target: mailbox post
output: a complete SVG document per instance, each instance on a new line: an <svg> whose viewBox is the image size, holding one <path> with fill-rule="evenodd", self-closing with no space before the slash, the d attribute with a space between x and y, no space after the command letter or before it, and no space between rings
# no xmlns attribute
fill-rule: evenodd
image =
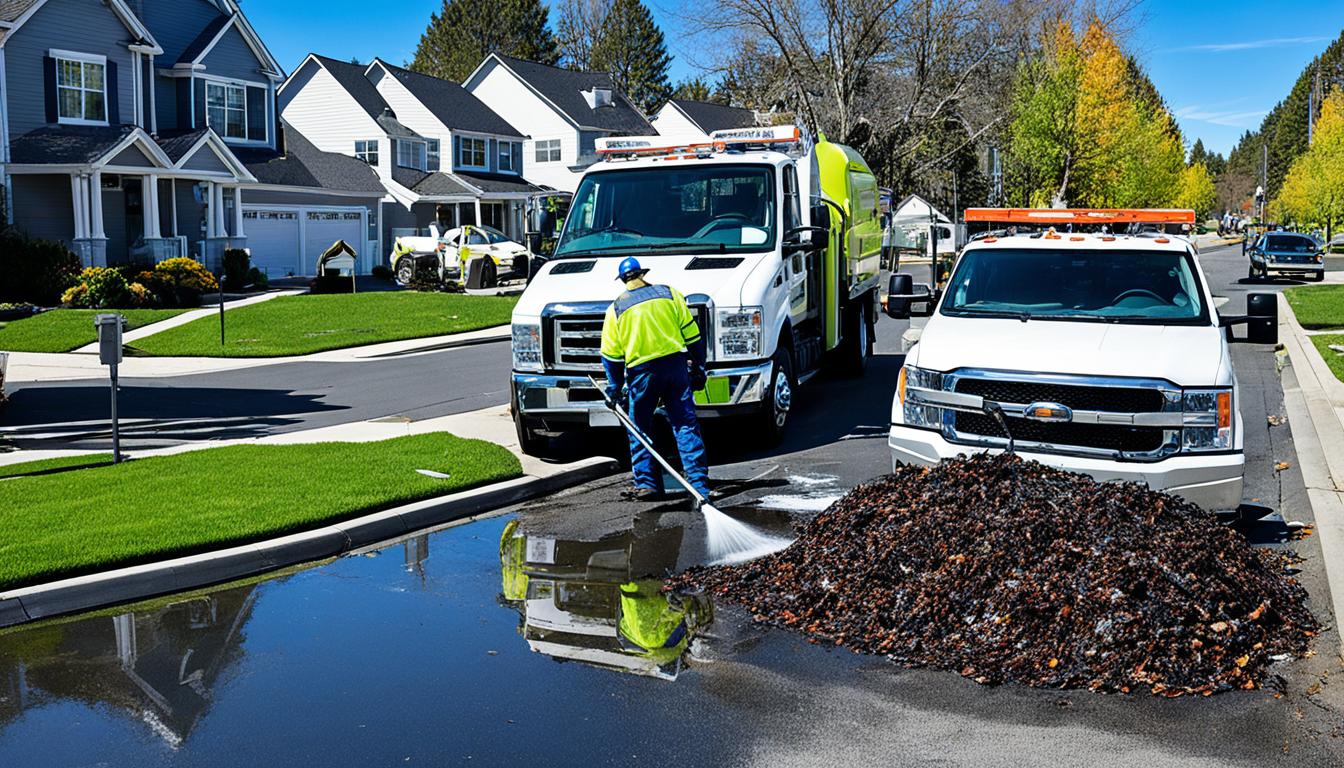
<svg viewBox="0 0 1344 768"><path fill-rule="evenodd" d="M98 335L100 362L110 367L111 394L111 414L113 453L113 462L118 464L121 460L119 441L119 427L117 410L118 392L118 366L122 359L123 337L125 318L121 315L109 313L100 313L95 316L95 325Z"/></svg>

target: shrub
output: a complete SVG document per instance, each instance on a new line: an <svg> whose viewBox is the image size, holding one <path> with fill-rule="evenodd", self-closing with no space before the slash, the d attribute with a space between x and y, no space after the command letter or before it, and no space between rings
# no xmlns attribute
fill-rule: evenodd
<svg viewBox="0 0 1344 768"><path fill-rule="evenodd" d="M158 299L162 305L174 307L189 307L199 305L201 295L208 291L217 290L219 286L213 275L198 262L185 256L166 260L157 264L152 271L141 273L136 280L146 286Z"/></svg>
<svg viewBox="0 0 1344 768"><path fill-rule="evenodd" d="M0 282L0 302L29 302L45 306L52 306L59 302L65 290L75 284L81 268L79 258L61 242L30 238L11 228L0 233L0 275L5 276Z"/></svg>
<svg viewBox="0 0 1344 768"><path fill-rule="evenodd" d="M269 287L269 280L268 275L256 267L252 267L248 271L246 280L249 285L259 289L263 289Z"/></svg>
<svg viewBox="0 0 1344 768"><path fill-rule="evenodd" d="M133 307L132 293L124 277L115 268L99 267L91 267L83 270L78 277L78 283L67 290L62 297L62 303L72 306L102 309Z"/></svg>
<svg viewBox="0 0 1344 768"><path fill-rule="evenodd" d="M372 276L378 279L386 281L392 281L394 274L391 268L385 265L378 264L371 268L371 272Z"/></svg>
<svg viewBox="0 0 1344 768"><path fill-rule="evenodd" d="M224 279L224 287L228 290L236 291L244 288L248 282L250 259L248 252L243 249L232 248L225 251L223 257Z"/></svg>
<svg viewBox="0 0 1344 768"><path fill-rule="evenodd" d="M139 282L131 282L128 286L132 307L144 307L151 306L156 303L157 297L143 284Z"/></svg>

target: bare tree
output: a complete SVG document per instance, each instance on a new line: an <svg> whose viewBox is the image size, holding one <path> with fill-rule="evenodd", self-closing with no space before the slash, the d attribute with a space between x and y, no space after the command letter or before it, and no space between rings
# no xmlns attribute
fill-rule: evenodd
<svg viewBox="0 0 1344 768"><path fill-rule="evenodd" d="M562 64L572 69L587 70L593 68L593 52L602 37L603 24L612 8L613 0L565 0L557 5L556 37L560 51Z"/></svg>

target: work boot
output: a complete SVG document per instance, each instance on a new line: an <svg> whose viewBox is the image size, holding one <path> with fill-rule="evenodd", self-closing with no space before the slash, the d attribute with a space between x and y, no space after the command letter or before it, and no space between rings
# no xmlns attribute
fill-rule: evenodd
<svg viewBox="0 0 1344 768"><path fill-rule="evenodd" d="M663 492L659 489L643 487L636 487L636 488L624 491L621 494L624 499L642 502L651 502L663 500Z"/></svg>

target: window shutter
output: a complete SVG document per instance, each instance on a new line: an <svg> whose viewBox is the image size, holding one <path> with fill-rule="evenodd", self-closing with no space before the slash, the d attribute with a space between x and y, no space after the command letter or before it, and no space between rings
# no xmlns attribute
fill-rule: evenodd
<svg viewBox="0 0 1344 768"><path fill-rule="evenodd" d="M192 78L192 97L195 104L194 109L195 120L193 128L203 128L209 125L208 121L206 93L206 81ZM215 131L218 133L223 130L222 126Z"/></svg>
<svg viewBox="0 0 1344 768"><path fill-rule="evenodd" d="M522 143L519 141L512 144L512 171L521 175L522 170L523 156Z"/></svg>
<svg viewBox="0 0 1344 768"><path fill-rule="evenodd" d="M450 168L455 170L459 164L461 137L454 135L452 138L452 158Z"/></svg>
<svg viewBox="0 0 1344 768"><path fill-rule="evenodd" d="M106 92L105 97L108 125L121 125L119 102L118 72L116 62L108 58L105 67L104 87Z"/></svg>
<svg viewBox="0 0 1344 768"><path fill-rule="evenodd" d="M247 139L255 141L265 141L267 137L267 92L266 88L247 86L246 91L247 119Z"/></svg>
<svg viewBox="0 0 1344 768"><path fill-rule="evenodd" d="M52 124L58 123L59 118L57 96L56 61L53 57L43 56L43 68L45 87L45 102L46 122Z"/></svg>
<svg viewBox="0 0 1344 768"><path fill-rule="evenodd" d="M488 171L498 171L498 158L497 143L495 139L486 139L486 161L485 166Z"/></svg>

